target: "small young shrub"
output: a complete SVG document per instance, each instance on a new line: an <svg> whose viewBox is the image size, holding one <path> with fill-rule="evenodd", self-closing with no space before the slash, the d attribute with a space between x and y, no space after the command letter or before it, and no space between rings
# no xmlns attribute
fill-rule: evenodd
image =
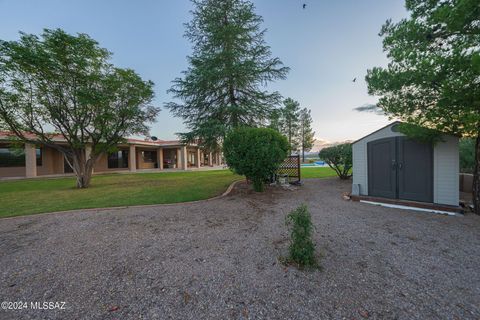
<svg viewBox="0 0 480 320"><path fill-rule="evenodd" d="M314 227L311 220L311 216L306 205L302 205L289 213L286 218L286 223L290 228L291 239L290 241L288 262L295 263L300 267L313 267L317 266L317 262L315 258L315 247L312 238Z"/></svg>
<svg viewBox="0 0 480 320"><path fill-rule="evenodd" d="M280 165L288 155L289 145L287 139L274 129L245 127L236 129L229 133L224 140L223 147L224 156L227 164L234 172L240 175L245 175L247 179L251 180L255 191L261 192L264 188L264 184L277 170Z"/></svg>

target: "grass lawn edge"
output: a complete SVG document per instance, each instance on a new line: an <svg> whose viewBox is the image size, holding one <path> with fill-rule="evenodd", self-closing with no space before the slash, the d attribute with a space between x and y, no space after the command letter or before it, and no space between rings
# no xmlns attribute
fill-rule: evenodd
<svg viewBox="0 0 480 320"><path fill-rule="evenodd" d="M78 211L86 212L116 210L131 208L143 208L154 207L173 206L187 204L191 204L210 201L217 199L222 198L230 194L236 184L246 181L243 179L239 179L232 182L222 194L218 195L205 199L196 200L180 202L165 203L153 204L137 205L117 206L109 207L87 208L83 208L67 210L56 211L50 212L44 212L25 214L17 215L2 217L0 215L0 220L16 219L40 215L41 216L47 215L62 214L80 212Z"/></svg>

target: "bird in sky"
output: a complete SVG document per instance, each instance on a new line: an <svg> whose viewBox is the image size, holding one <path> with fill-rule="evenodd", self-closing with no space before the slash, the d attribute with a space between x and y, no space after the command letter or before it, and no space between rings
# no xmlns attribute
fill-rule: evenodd
<svg viewBox="0 0 480 320"><path fill-rule="evenodd" d="M352 82L356 82L356 78L357 80L356 76L352 81Z"/></svg>
<svg viewBox="0 0 480 320"><path fill-rule="evenodd" d="M303 5L303 9L305 9L306 8L306 4L304 3Z"/></svg>

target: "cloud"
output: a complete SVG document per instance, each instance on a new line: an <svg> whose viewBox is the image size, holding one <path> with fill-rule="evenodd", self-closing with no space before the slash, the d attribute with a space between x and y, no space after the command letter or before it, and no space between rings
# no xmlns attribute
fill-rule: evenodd
<svg viewBox="0 0 480 320"><path fill-rule="evenodd" d="M354 108L353 110L360 112L369 112L374 113L378 115L383 115L385 114L382 109L375 104L364 104L364 105Z"/></svg>

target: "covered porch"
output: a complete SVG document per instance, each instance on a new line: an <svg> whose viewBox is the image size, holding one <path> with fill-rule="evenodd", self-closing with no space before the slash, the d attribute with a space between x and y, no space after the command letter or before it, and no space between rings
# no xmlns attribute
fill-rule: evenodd
<svg viewBox="0 0 480 320"><path fill-rule="evenodd" d="M195 146L175 145L162 146L160 147L156 146L134 145L129 145L128 160L128 170L132 172L139 170L180 170L199 169L203 167L212 167L223 165L221 154L217 153L206 152L200 148Z"/></svg>
<svg viewBox="0 0 480 320"><path fill-rule="evenodd" d="M146 171L191 170L217 168L223 164L221 154L207 152L196 146L176 145L165 145L161 146L145 143L147 144L127 144L119 145L117 151L102 155L98 158L93 169L93 173L108 173ZM53 177L73 174L73 171L60 152L52 148L41 145L26 144L14 146L3 141L0 145L0 179L47 177ZM90 148L87 148L87 154L91 152Z"/></svg>

